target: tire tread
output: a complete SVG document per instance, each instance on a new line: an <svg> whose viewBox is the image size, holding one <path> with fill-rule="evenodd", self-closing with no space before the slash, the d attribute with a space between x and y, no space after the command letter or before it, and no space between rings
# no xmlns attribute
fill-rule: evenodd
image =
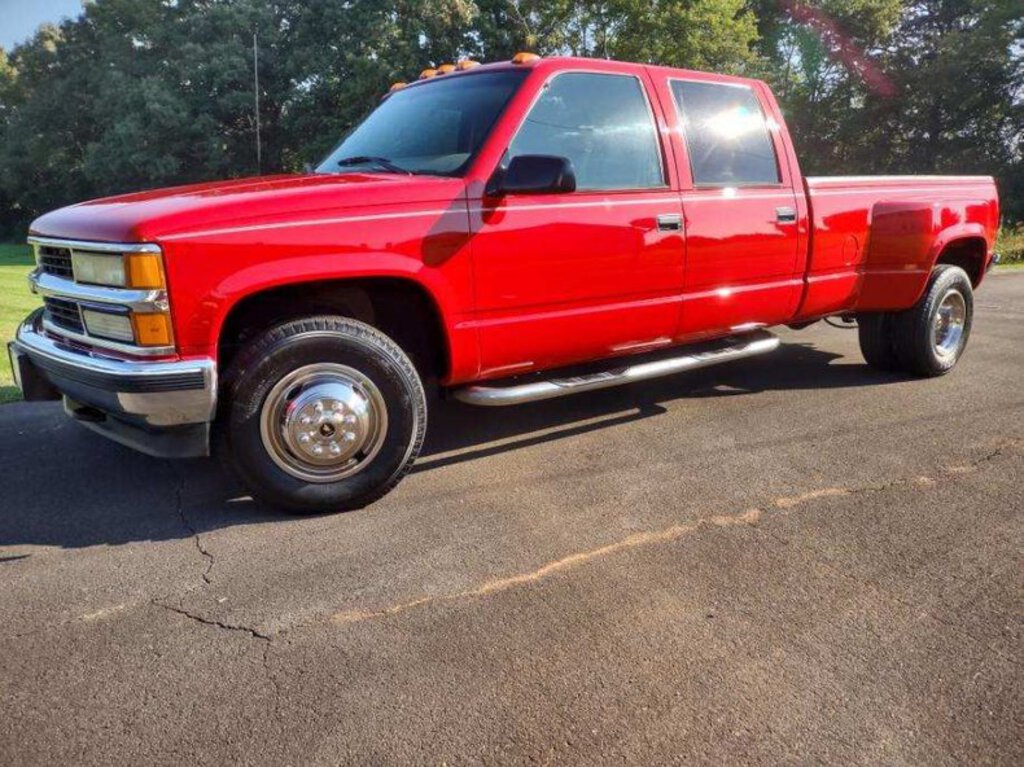
<svg viewBox="0 0 1024 767"><path fill-rule="evenodd" d="M934 377L944 375L954 368L965 348L969 337L973 310L973 295L970 279L963 269L951 264L939 264L932 271L925 293L913 307L896 315L893 338L896 351L902 362L905 371L917 377ZM960 287L967 304L967 319L963 341L957 357L947 367L939 364L928 341L934 304L939 295L957 282L961 282Z"/></svg>
<svg viewBox="0 0 1024 767"><path fill-rule="evenodd" d="M230 410L239 399L248 374L253 366L289 341L313 334L339 334L359 341L395 368L410 398L417 426L404 460L388 478L371 490L338 505L336 511L364 507L386 495L410 472L425 440L427 417L427 404L421 380L415 366L402 348L393 340L376 328L360 321L341 316L320 315L287 321L271 328L260 335L239 352L223 379L222 390L227 394L222 421L230 417ZM218 431L218 451L245 485L252 486L245 479L246 473L237 463L232 445L231 430L223 426ZM284 497L276 497L264 488L259 494L272 504L293 512L306 513L323 510L305 508Z"/></svg>

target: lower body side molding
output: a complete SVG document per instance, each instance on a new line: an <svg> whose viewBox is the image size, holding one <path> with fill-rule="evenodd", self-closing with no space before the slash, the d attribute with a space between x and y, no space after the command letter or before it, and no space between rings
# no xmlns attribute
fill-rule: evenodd
<svg viewBox="0 0 1024 767"><path fill-rule="evenodd" d="M473 385L455 389L452 393L456 399L465 403L482 406L506 406L555 398L581 392L591 391L707 367L774 351L780 344L779 338L768 331L759 331L728 339L723 343L681 348L678 355L582 375L492 386Z"/></svg>

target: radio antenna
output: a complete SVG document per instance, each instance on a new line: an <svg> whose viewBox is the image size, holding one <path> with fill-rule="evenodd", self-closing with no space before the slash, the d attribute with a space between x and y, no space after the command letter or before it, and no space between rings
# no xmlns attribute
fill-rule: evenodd
<svg viewBox="0 0 1024 767"><path fill-rule="evenodd" d="M254 77L254 108L256 139L256 154L258 174L262 175L262 149L261 142L260 105L259 78L258 51L258 41L257 34L254 30L253 37L253 55Z"/></svg>

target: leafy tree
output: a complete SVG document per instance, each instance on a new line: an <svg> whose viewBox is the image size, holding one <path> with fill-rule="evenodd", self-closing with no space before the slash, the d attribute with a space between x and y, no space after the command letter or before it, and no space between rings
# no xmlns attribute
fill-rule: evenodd
<svg viewBox="0 0 1024 767"><path fill-rule="evenodd" d="M260 28L267 39L262 55L273 62L277 39L284 27L273 6L258 1L222 3L181 0L175 4L133 0L104 0L88 5L82 19L42 29L32 41L15 49L12 59L18 74L13 94L4 94L3 142L0 146L0 185L28 216L66 202L135 188L179 183L230 174L256 172L252 119L254 97L250 46L252 29ZM280 166L281 147L275 114L290 84L268 65L264 81L268 166Z"/></svg>
<svg viewBox="0 0 1024 767"><path fill-rule="evenodd" d="M842 172L850 158L848 153L861 128L858 117L865 98L872 90L885 94L892 94L892 83L877 61L901 15L901 0L828 0L813 4L765 0L756 4L761 34L760 50L765 60L765 72L782 104L801 156L805 172L816 173Z"/></svg>
<svg viewBox="0 0 1024 767"><path fill-rule="evenodd" d="M423 0L403 0L399 3L369 2L339 3L334 0L312 0L295 4L290 15L288 67L293 86L281 116L283 132L297 139L284 157L290 168L322 156L368 109L375 105L391 83L416 77L424 67L453 61L470 46L469 29L478 12L474 4L460 0L440 4Z"/></svg>
<svg viewBox="0 0 1024 767"><path fill-rule="evenodd" d="M611 55L616 58L713 71L744 73L755 60L755 44L758 39L756 17L741 0L677 0L673 2L653 2L649 0L623 0L616 8L619 21L615 29L615 35L609 46Z"/></svg>
<svg viewBox="0 0 1024 767"><path fill-rule="evenodd" d="M995 174L1007 182L1003 200L1011 217L1024 215L1020 194L1005 195L1007 189L1019 188L1024 136L1024 66L1021 47L1024 42L1024 24L1018 0L922 0L908 4L883 58L884 68L891 73L897 96L885 98L870 93L861 116L866 138L854 157L870 170L931 173L974 172Z"/></svg>
<svg viewBox="0 0 1024 767"><path fill-rule="evenodd" d="M745 6L744 0L612 0L584 2L577 0L479 0L478 49L485 58L503 59L520 50L530 50L542 53L614 58L707 69L739 70L754 59L753 43L757 40L756 17Z"/></svg>

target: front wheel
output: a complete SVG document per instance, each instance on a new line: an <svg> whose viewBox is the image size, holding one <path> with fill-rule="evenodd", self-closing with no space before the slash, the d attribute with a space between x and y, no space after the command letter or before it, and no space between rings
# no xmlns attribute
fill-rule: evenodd
<svg viewBox="0 0 1024 767"><path fill-rule="evenodd" d="M340 511L363 507L387 494L411 468L425 436L427 411L424 390L412 362L398 345L370 325L343 317L320 316L285 323L269 330L239 354L227 377L227 406L221 427L231 465L255 496L283 510L301 513Z"/></svg>

